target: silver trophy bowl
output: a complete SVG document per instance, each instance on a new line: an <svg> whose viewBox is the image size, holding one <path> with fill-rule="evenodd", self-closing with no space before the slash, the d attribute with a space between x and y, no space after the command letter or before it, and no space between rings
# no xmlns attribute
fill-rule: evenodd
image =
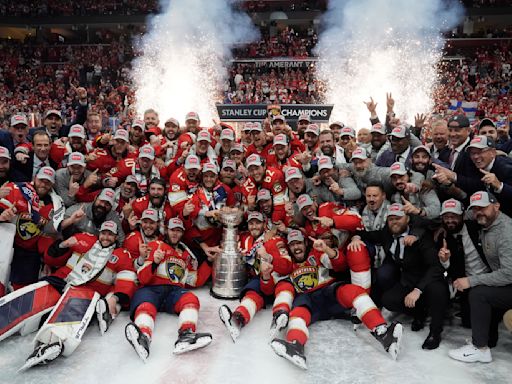
<svg viewBox="0 0 512 384"><path fill-rule="evenodd" d="M224 226L221 246L223 250L213 263L212 274L212 287L210 292L212 296L221 299L238 299L242 290L246 283L247 278L245 263L239 250L238 241L238 226L243 218L243 211L236 208L223 208L220 213L219 220Z"/></svg>

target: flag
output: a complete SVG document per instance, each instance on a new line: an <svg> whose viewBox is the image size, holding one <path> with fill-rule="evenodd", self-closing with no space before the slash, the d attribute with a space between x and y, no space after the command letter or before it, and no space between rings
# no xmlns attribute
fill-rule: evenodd
<svg viewBox="0 0 512 384"><path fill-rule="evenodd" d="M465 114L470 120L474 118L477 111L477 108L478 102L459 101L454 99L452 99L451 101L450 99L451 106L450 104L449 110L455 111L461 107Z"/></svg>

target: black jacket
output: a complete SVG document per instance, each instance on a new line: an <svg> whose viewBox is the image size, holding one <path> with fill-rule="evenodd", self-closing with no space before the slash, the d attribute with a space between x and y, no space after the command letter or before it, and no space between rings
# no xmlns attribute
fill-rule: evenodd
<svg viewBox="0 0 512 384"><path fill-rule="evenodd" d="M422 228L416 228L409 233L418 237L417 241L411 246L405 247L402 259L395 260L390 250L394 240L386 225L382 230L366 232L362 231L358 233L364 241L368 241L374 244L382 245L386 254L386 262L394 262L401 270L400 283L405 287L412 289L417 288L423 291L431 282L444 279L444 269L439 261L433 238L431 233Z"/></svg>
<svg viewBox="0 0 512 384"><path fill-rule="evenodd" d="M14 158L11 164L11 181L18 182L31 182L32 178L34 163L34 152L30 152L27 160L25 164L18 161ZM48 160L51 167L56 171L59 165L56 163L49 157Z"/></svg>

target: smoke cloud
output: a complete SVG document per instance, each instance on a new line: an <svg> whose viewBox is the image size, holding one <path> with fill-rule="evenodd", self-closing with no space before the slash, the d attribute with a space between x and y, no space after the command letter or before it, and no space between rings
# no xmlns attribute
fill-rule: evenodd
<svg viewBox="0 0 512 384"><path fill-rule="evenodd" d="M421 1L399 0L331 0L322 21L324 28L320 33L316 53L319 57L317 77L326 83L326 91L325 102L335 104L332 119L340 120L354 127L369 126L369 113L362 101L368 101L371 95L378 103L377 111L382 118L386 110L386 92L391 92L396 102L395 112L402 118L412 122L414 114L428 112L433 105L432 92L437 81L436 65L441 58L443 42L441 32L448 30L457 24L463 14L463 8L454 0L435 0Z"/></svg>
<svg viewBox="0 0 512 384"><path fill-rule="evenodd" d="M191 111L198 112L203 123L209 125L212 118L216 117L215 103L222 85L227 77L227 63L231 57L231 49L236 44L253 41L260 36L248 15L233 9L235 0L161 0L162 13L152 18L148 24L148 31L135 47L143 54L133 61L132 77L136 91L136 107L140 116L147 108L154 108L159 112L162 122L172 116L183 122L185 114Z"/></svg>

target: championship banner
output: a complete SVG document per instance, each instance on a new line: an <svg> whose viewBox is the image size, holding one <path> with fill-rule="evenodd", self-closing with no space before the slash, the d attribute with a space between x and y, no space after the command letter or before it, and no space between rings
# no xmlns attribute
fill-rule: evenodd
<svg viewBox="0 0 512 384"><path fill-rule="evenodd" d="M267 104L217 104L217 111L221 121L260 121L265 119L268 115L267 108ZM315 104L283 104L281 107L281 113L289 122L293 122L297 121L298 117L303 114L308 115L313 122L320 123L328 123L333 107L333 105Z"/></svg>
<svg viewBox="0 0 512 384"><path fill-rule="evenodd" d="M241 59L231 60L235 63L239 63L254 64L256 68L307 68L314 65L318 61L317 58L300 59L280 58L275 58L273 59Z"/></svg>

